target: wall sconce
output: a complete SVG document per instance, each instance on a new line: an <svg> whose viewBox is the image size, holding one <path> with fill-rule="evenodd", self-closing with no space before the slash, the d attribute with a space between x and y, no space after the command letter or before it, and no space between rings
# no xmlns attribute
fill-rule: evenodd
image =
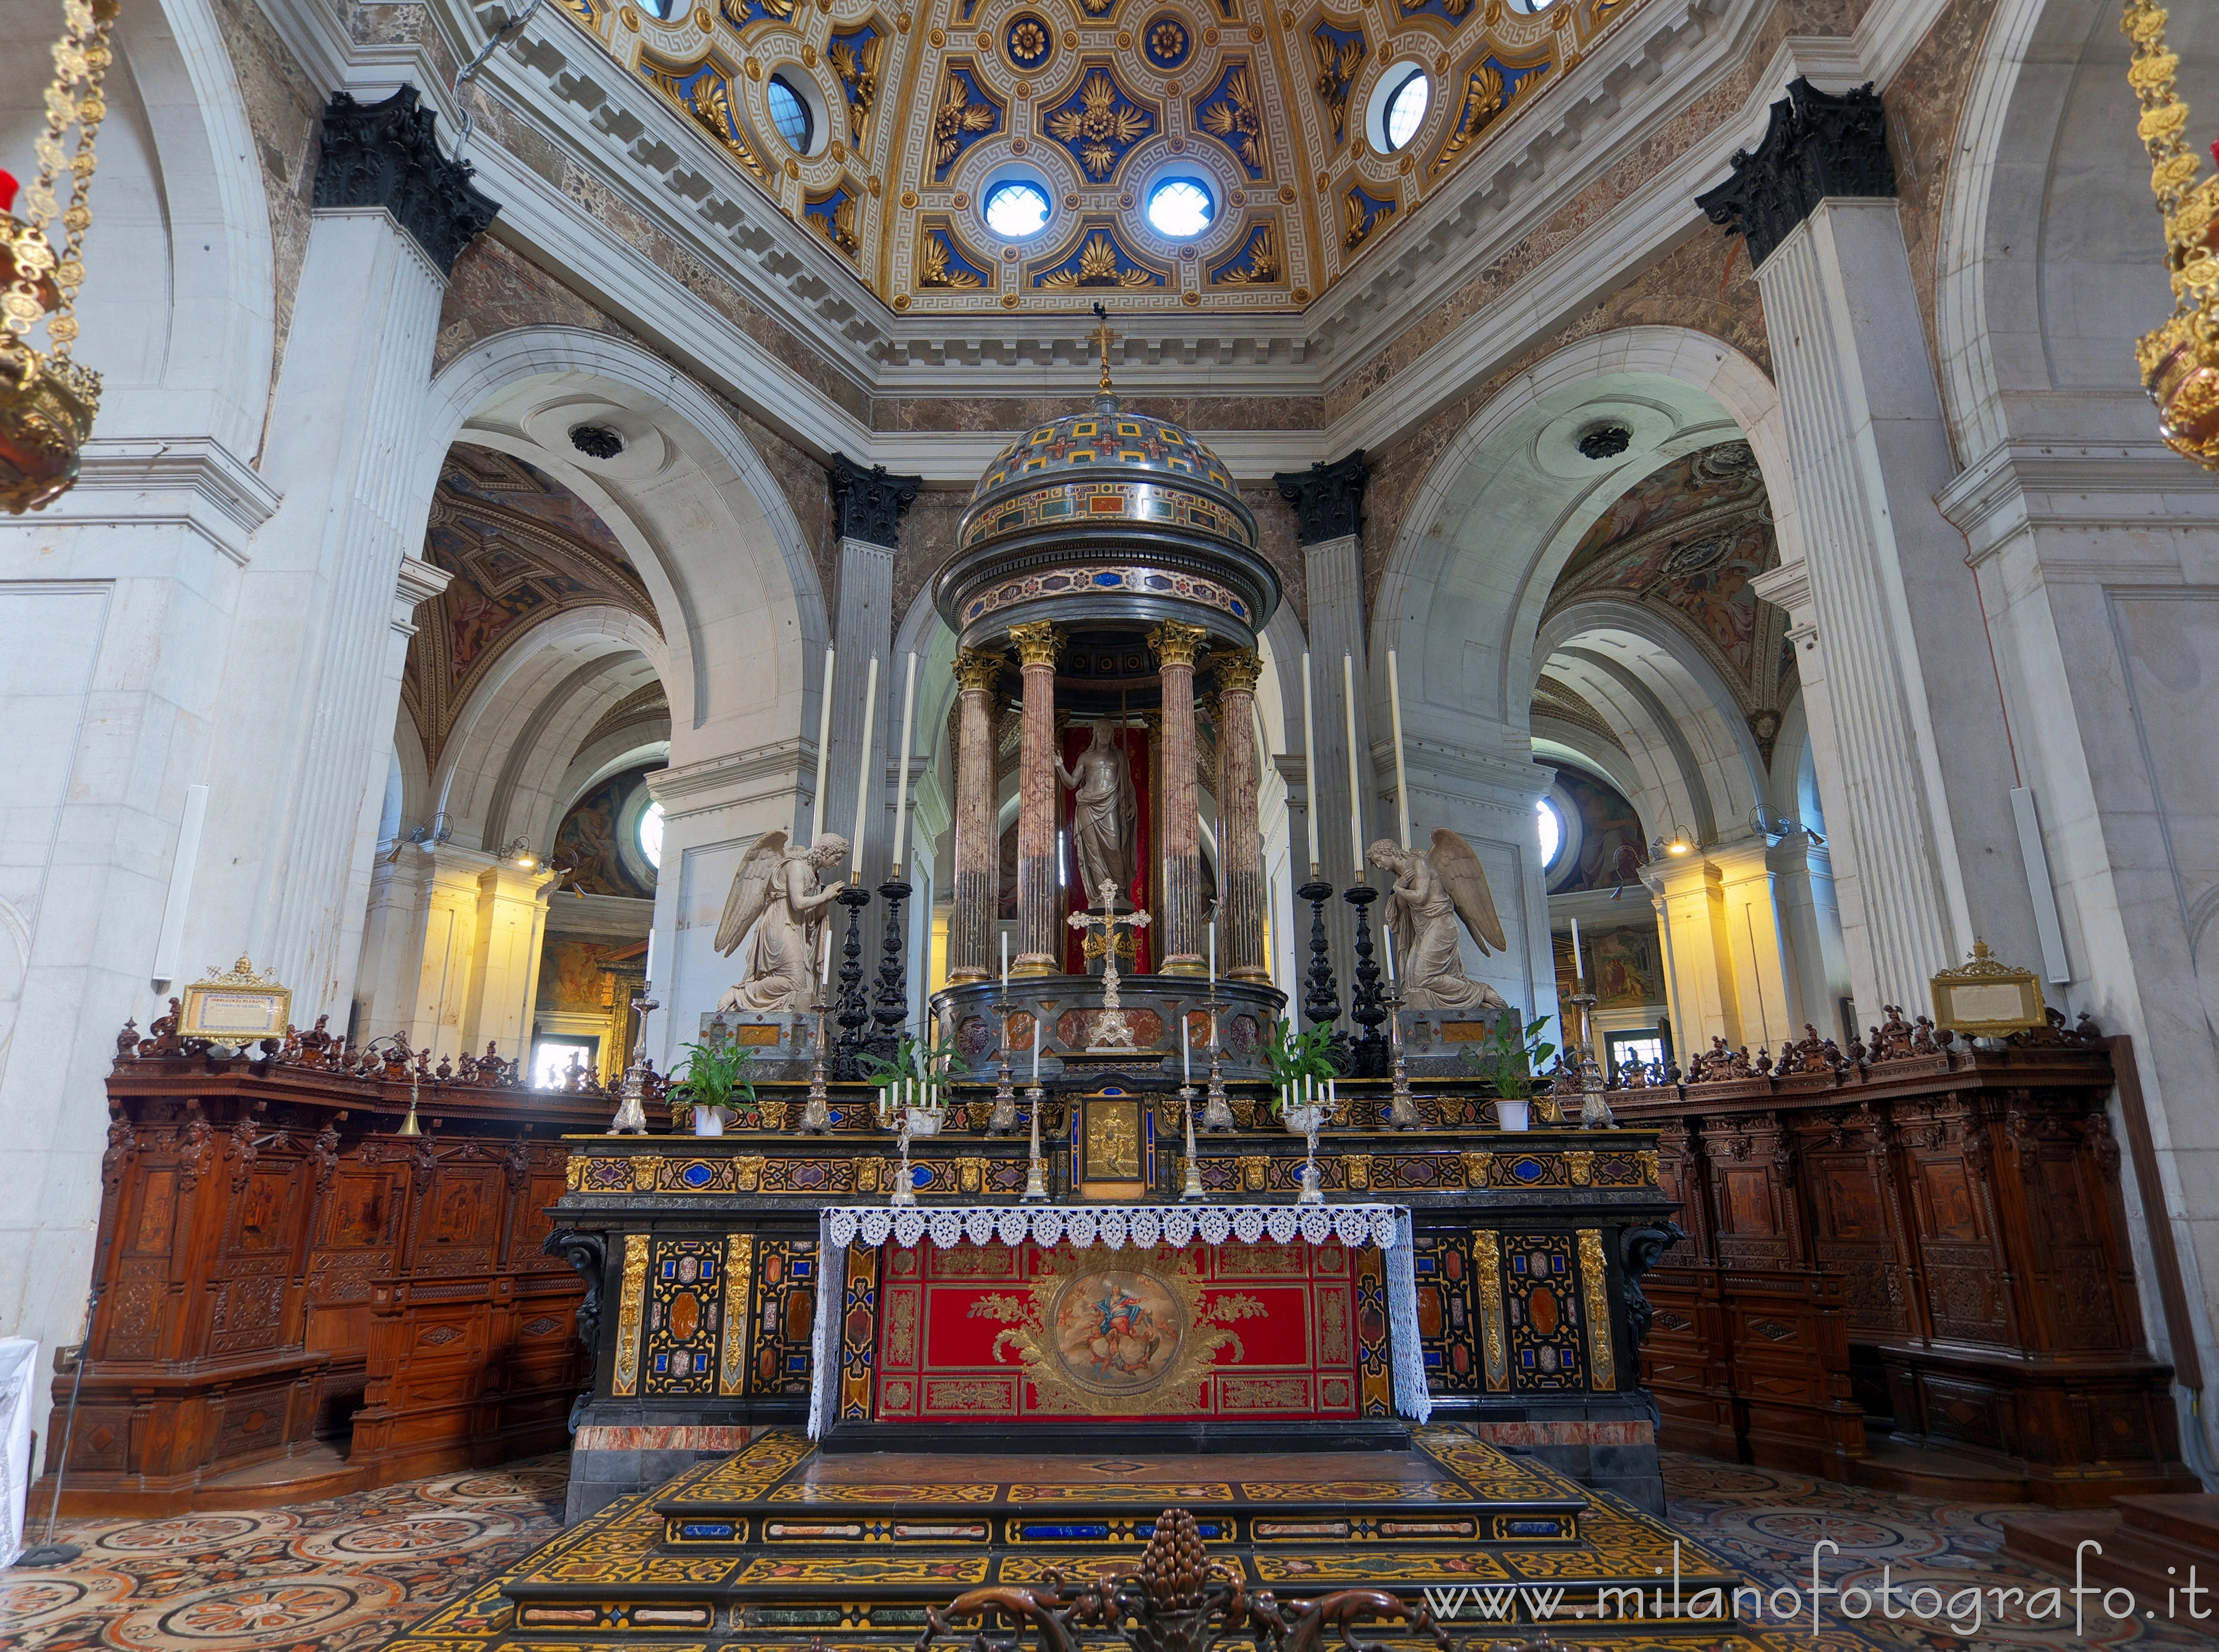
<svg viewBox="0 0 2219 1652"><path fill-rule="evenodd" d="M503 847L500 853L501 858L508 860L520 869L527 871L536 869L539 860L531 848L528 838L519 835Z"/></svg>
<svg viewBox="0 0 2219 1652"><path fill-rule="evenodd" d="M1683 857L1694 852L1697 845L1695 835L1682 827L1675 826L1669 834L1653 840L1650 846L1650 857L1652 860L1667 857Z"/></svg>
<svg viewBox="0 0 2219 1652"><path fill-rule="evenodd" d="M2173 92L2178 58L2166 48L2164 32L2168 13L2151 0L2126 0L2121 27L2135 48L2128 78L2143 111L2137 129L2152 162L2151 185L2165 219L2166 268L2176 301L2173 315L2136 343L2137 357L2145 386L2160 412L2160 434L2169 447L2204 468L2219 471L2219 177L2198 181L2199 160L2184 140L2190 109Z"/></svg>

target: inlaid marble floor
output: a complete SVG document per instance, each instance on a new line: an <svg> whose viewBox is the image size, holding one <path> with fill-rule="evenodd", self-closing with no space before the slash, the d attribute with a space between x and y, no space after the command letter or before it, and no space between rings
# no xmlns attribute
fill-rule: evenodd
<svg viewBox="0 0 2219 1652"><path fill-rule="evenodd" d="M0 1648L53 1652L366 1652L518 1559L559 1530L564 1460L551 1456L489 1471L455 1474L294 1509L203 1514L157 1521L90 1520L64 1527L86 1553L64 1569L0 1572ZM2000 1554L1999 1506L1895 1497L1806 1477L1667 1454L1671 1521L1771 1588L1808 1586L1812 1543L1831 1537L1841 1549L1824 1563L1826 1583L1876 1586L1884 1564L1899 1589L1932 1587L1946 1598L1970 1587L2041 1589L2058 1581ZM2116 1623L2095 1614L2081 1635L2068 1620L2035 1628L2020 1612L1963 1633L1946 1616L1848 1623L1830 1609L1818 1635L1773 1626L1760 1639L1775 1652L2019 1652L2023 1649L2211 1647L2206 1634L2160 1618Z"/></svg>

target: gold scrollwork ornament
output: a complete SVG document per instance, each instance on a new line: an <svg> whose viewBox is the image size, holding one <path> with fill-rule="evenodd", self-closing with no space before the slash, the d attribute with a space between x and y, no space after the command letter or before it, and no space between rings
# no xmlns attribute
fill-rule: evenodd
<svg viewBox="0 0 2219 1652"><path fill-rule="evenodd" d="M2138 132L2152 162L2151 185L2166 220L2166 265L2176 301L2173 315L2137 343L2137 361L2146 387L2160 412L2160 433L2168 446L2205 469L2219 470L2219 177L2198 181L2199 160L2184 140L2190 110L2173 90L2179 59L2166 45L2166 11L2151 0L2126 0L2120 27L2135 46L2128 78L2141 105Z"/></svg>

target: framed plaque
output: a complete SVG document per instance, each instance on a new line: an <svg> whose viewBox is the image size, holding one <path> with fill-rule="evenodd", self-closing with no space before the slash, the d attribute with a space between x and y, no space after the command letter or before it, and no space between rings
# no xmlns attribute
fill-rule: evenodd
<svg viewBox="0 0 2219 1652"><path fill-rule="evenodd" d="M208 977L186 987L182 997L177 1035L204 1040L240 1046L264 1038L283 1038L290 1018L291 990L255 972L247 958L241 955L231 970L218 975L211 966Z"/></svg>
<svg viewBox="0 0 2219 1652"><path fill-rule="evenodd" d="M1970 960L1956 969L1941 972L1930 979L1936 1025L1975 1037L1998 1037L2046 1024L2046 1006L2037 978L2032 971L2011 967L1995 959L1984 941L1976 941Z"/></svg>

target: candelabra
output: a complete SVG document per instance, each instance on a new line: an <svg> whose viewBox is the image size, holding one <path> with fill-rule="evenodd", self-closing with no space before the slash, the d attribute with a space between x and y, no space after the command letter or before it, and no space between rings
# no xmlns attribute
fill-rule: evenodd
<svg viewBox="0 0 2219 1652"><path fill-rule="evenodd" d="M997 998L991 1007L999 1022L998 1081L986 1128L989 1136L1007 1136L1017 1129L1017 1116L1008 1046L1008 1027L1011 1009L1007 998Z"/></svg>
<svg viewBox="0 0 2219 1652"><path fill-rule="evenodd" d="M869 891L852 882L842 888L836 899L849 911L848 923L842 951L837 1003L833 1018L841 1028L831 1060L831 1078L842 1082L857 1082L867 1077L861 1059L867 1045L861 1029L872 1020L861 984L864 973L861 961L861 912L870 903Z"/></svg>
<svg viewBox="0 0 2219 1652"><path fill-rule="evenodd" d="M1027 1087L1025 1094L1030 1117L1030 1145L1027 1182L1022 1198L1022 1202L1045 1202L1048 1197L1041 1150L1040 1116L1044 1100L1044 1091L1038 1084Z"/></svg>
<svg viewBox="0 0 2219 1652"><path fill-rule="evenodd" d="M1590 1049L1582 1054L1579 1065L1582 1096L1582 1126L1589 1130L1615 1127L1615 1119L1605 1096L1606 1080Z"/></svg>
<svg viewBox="0 0 2219 1652"><path fill-rule="evenodd" d="M1228 1006L1225 1001L1214 997L1207 1002L1211 1024L1210 1061L1203 1129L1209 1133L1232 1133L1238 1128L1231 1112L1221 1070L1221 1050L1219 1034L1221 1013Z"/></svg>
<svg viewBox="0 0 2219 1652"><path fill-rule="evenodd" d="M1368 919L1368 906L1378 897L1378 892L1361 880L1341 895L1355 910L1355 952L1351 1016L1364 1030L1349 1046L1349 1071L1352 1076L1374 1078L1387 1077L1389 1066L1387 1042L1378 1029L1389 1015L1381 999L1381 972L1376 959Z"/></svg>
<svg viewBox="0 0 2219 1652"><path fill-rule="evenodd" d="M1202 1202L1207 1197L1201 1178L1197 1146L1194 1116L1195 1089L1190 1083L1182 1085L1178 1092L1183 1102L1185 1166L1183 1188L1180 1196L1182 1202Z"/></svg>
<svg viewBox="0 0 2219 1652"><path fill-rule="evenodd" d="M1389 987L1383 996L1390 1018L1389 1040L1392 1053L1392 1088L1388 1121L1389 1127L1406 1130L1421 1128L1423 1121L1416 1109L1409 1085L1401 1015L1408 997L1398 982Z"/></svg>
<svg viewBox="0 0 2219 1652"><path fill-rule="evenodd" d="M1340 1013L1337 985L1330 959L1328 940L1323 917L1324 904L1335 893L1314 862L1310 880L1295 891L1297 897L1313 905L1313 922L1309 943L1311 957L1303 1002L1303 1015L1315 1024L1326 1024L1338 1022Z"/></svg>
<svg viewBox="0 0 2219 1652"><path fill-rule="evenodd" d="M903 921L903 905L911 892L911 885L897 877L879 886L878 892L886 904L886 916L872 1020L876 1025L861 1046L874 1057L892 1060L898 1048L901 1028L909 1017L906 978L905 929Z"/></svg>
<svg viewBox="0 0 2219 1652"><path fill-rule="evenodd" d="M1294 1110L1302 1126L1306 1141L1306 1158L1301 1176L1297 1202L1301 1204L1318 1204L1323 1202L1322 1187L1315 1159L1315 1150L1320 1130L1333 1115L1338 1109L1333 1102L1321 1097L1309 1105Z"/></svg>
<svg viewBox="0 0 2219 1652"><path fill-rule="evenodd" d="M911 1133L910 1112L904 1108L898 1131L899 1164L897 1183L890 1198L890 1203L896 1206L915 1206L917 1201L910 1158Z"/></svg>
<svg viewBox="0 0 2219 1652"><path fill-rule="evenodd" d="M815 1046L810 1087L798 1128L800 1133L817 1136L830 1133L831 1124L827 1089L827 1054L826 1026L827 1009L820 985L814 995L815 1001L811 1007L815 1020Z"/></svg>
<svg viewBox="0 0 2219 1652"><path fill-rule="evenodd" d="M651 984L643 982L631 1002L637 1017L638 1032L632 1056L622 1079L620 1104L612 1121L608 1134L646 1133L648 1128L643 1108L646 1073L644 1065L645 1022L647 1016L661 1006L651 997Z"/></svg>

